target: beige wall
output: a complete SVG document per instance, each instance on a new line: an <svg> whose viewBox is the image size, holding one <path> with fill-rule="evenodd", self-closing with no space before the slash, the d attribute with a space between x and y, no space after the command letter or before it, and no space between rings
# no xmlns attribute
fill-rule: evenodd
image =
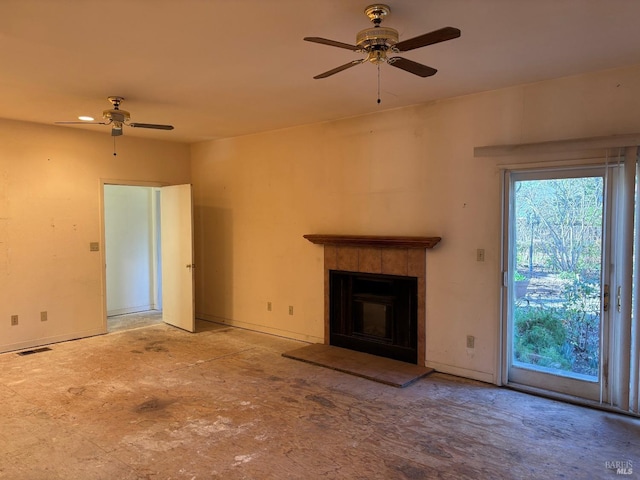
<svg viewBox="0 0 640 480"><path fill-rule="evenodd" d="M194 182L196 233L196 295L198 316L309 341L323 341L323 248L305 241L303 233L388 234L442 236L444 241L427 254L427 362L440 370L488 381L496 381L499 348L500 162L514 163L514 159L474 159L473 146L640 132L640 66L538 83L344 120L189 146L127 137L118 138L118 157L112 156L112 138L106 134L68 128L0 120L0 351L104 332L102 253L89 252L89 242L102 241L101 180L172 183ZM466 350L465 335L476 336L476 349ZM476 263L476 248L485 248L486 262ZM9 326L12 314L20 315L19 326ZM40 323L40 311L48 311L49 321ZM271 301L274 309L268 313L266 303Z"/></svg>
<svg viewBox="0 0 640 480"><path fill-rule="evenodd" d="M493 382L498 380L501 216L501 176L499 162L518 160L473 158L473 146L527 142L640 132L640 66L538 83L463 97L351 119L193 145L191 152L196 215L197 315L245 327L311 341L323 341L323 249L301 238L305 233L443 236L442 243L427 254L427 363L443 371ZM475 349L466 350L466 334L476 336ZM486 262L476 262L476 248L485 248ZM288 305L294 306L294 316L288 315ZM270 300L274 311L266 311Z"/></svg>
<svg viewBox="0 0 640 480"><path fill-rule="evenodd" d="M113 139L107 134L61 127L0 120L0 352L104 332L103 252L89 252L89 242L100 241L102 250L101 180L146 181L175 184L190 182L189 147L183 144L137 139L125 136L117 138L118 155L113 157ZM10 315L19 315L19 326L10 326ZM40 322L40 311L48 311L48 322Z"/></svg>

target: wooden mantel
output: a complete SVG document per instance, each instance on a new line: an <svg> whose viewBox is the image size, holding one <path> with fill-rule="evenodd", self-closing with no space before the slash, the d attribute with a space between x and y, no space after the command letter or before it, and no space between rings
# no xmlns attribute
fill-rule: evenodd
<svg viewBox="0 0 640 480"><path fill-rule="evenodd" d="M315 244L361 247L396 248L432 249L441 239L441 237L419 237L397 236L380 236L358 235L339 235L317 234L305 234L304 238Z"/></svg>

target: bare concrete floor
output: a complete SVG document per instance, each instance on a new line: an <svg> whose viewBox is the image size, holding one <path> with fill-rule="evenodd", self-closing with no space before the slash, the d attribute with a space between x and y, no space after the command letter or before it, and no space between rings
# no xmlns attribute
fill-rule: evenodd
<svg viewBox="0 0 640 480"><path fill-rule="evenodd" d="M161 324L51 346L52 350L27 356L8 353L0 355L0 478L13 480L88 479L368 479L567 479L638 478L640 471L640 420L580 407L435 373L402 390L281 356L282 352L304 345L296 341L205 323L195 335ZM630 460L633 474L622 478L611 467Z"/></svg>
<svg viewBox="0 0 640 480"><path fill-rule="evenodd" d="M107 332L112 333L130 329L143 327L162 323L162 311L152 310L150 311L112 316L107 318Z"/></svg>

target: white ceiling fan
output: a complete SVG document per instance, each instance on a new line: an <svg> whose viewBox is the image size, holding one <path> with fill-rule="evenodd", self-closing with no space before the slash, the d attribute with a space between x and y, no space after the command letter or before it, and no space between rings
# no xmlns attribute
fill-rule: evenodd
<svg viewBox="0 0 640 480"><path fill-rule="evenodd" d="M111 96L107 98L112 104L113 108L104 110L102 115L104 122L78 121L66 121L54 122L57 124L85 124L112 125L111 136L119 136L123 134L123 126L137 128L141 128L165 130L172 130L175 128L171 125L154 124L144 123L134 123L130 122L130 112L120 109L120 105L125 99L119 96Z"/></svg>

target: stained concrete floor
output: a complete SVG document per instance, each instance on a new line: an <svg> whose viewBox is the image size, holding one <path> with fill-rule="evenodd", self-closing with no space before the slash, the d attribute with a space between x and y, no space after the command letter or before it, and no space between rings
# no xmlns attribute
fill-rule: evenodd
<svg viewBox="0 0 640 480"><path fill-rule="evenodd" d="M554 479L637 478L640 471L640 420L575 406L437 373L401 389L280 356L303 343L234 328L199 323L195 335L161 324L51 346L52 350L27 356L0 354L0 478L13 480L90 479L191 479ZM618 477L611 462L630 462L635 471L628 477Z"/></svg>

